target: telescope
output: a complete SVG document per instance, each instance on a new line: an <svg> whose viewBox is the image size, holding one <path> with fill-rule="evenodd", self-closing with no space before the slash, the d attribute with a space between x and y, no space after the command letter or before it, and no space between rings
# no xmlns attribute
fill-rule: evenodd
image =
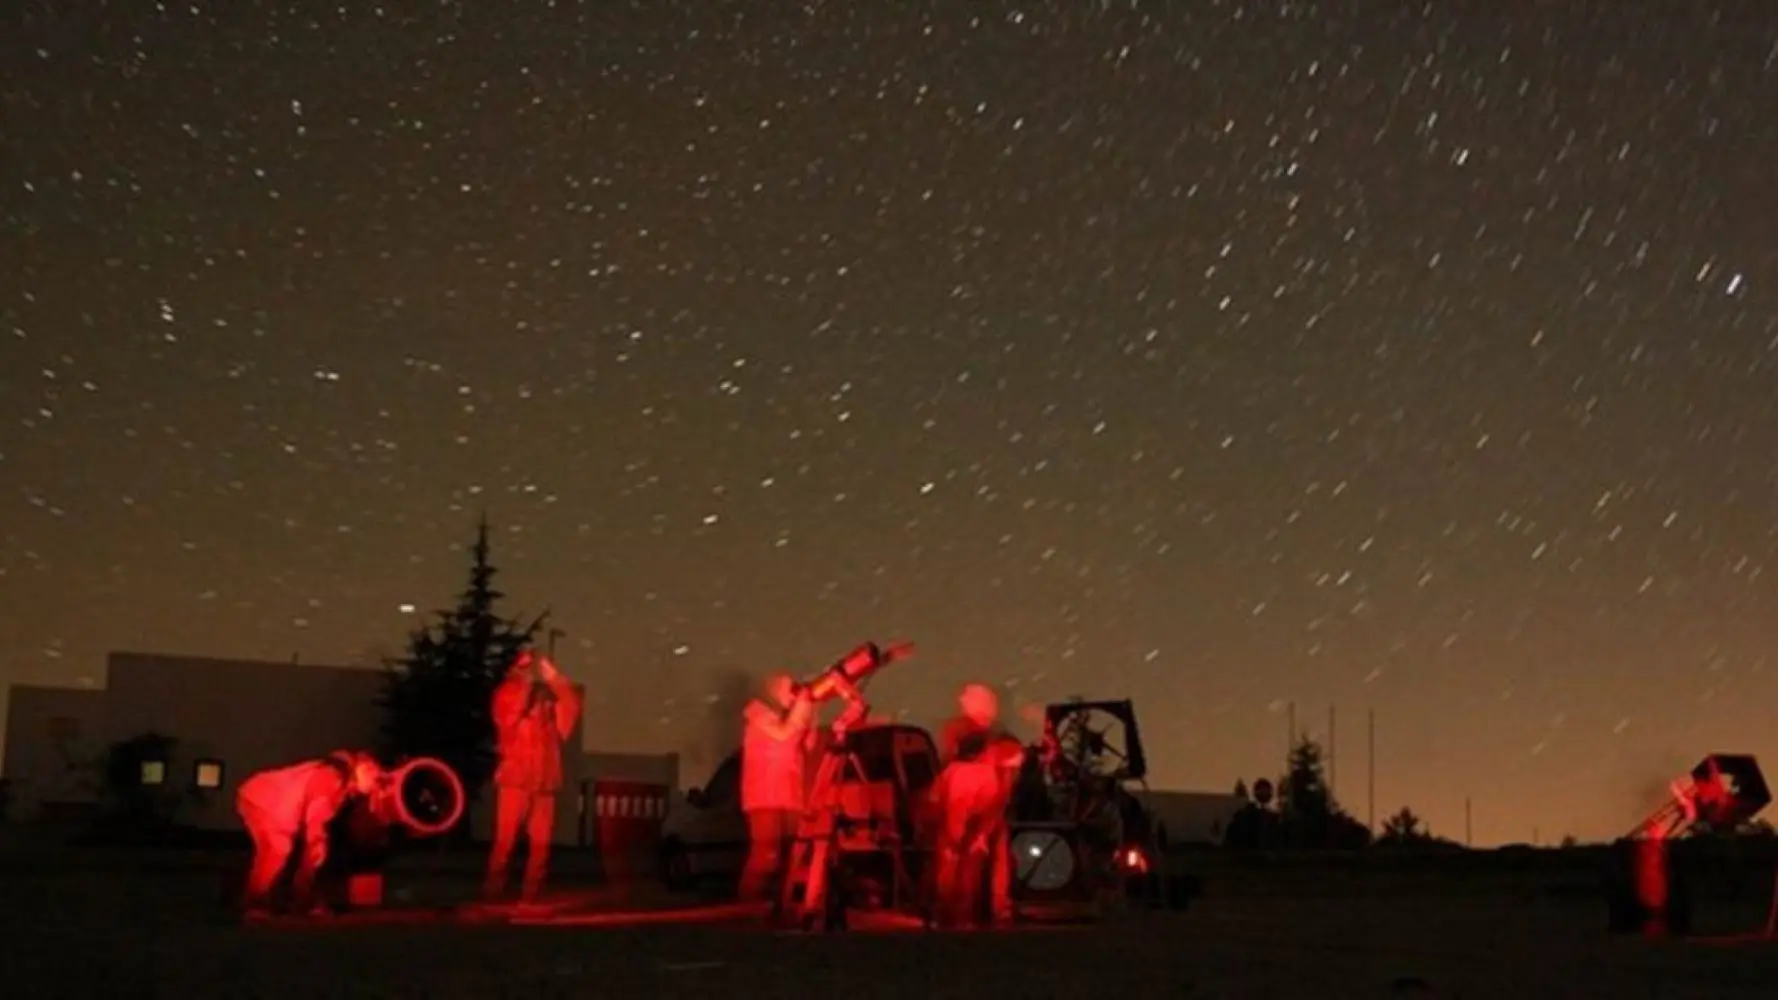
<svg viewBox="0 0 1778 1000"><path fill-rule="evenodd" d="M411 836L428 837L440 835L451 829L464 815L467 797L460 778L448 765L434 758L422 757L409 760L388 774L384 788L376 798L376 808Z"/></svg>
<svg viewBox="0 0 1778 1000"><path fill-rule="evenodd" d="M1635 839L1668 839L1684 835L1698 827L1718 831L1730 831L1757 815L1772 801L1772 795L1755 757L1745 754L1716 753L1706 757L1690 771L1670 783L1670 800L1647 817L1628 835Z"/></svg>
<svg viewBox="0 0 1778 1000"><path fill-rule="evenodd" d="M872 642L865 642L827 668L813 680L802 683L800 687L817 704L839 697L851 700L868 680L884 667L896 661L910 657L915 649L911 642L890 643L885 649Z"/></svg>
<svg viewBox="0 0 1778 1000"><path fill-rule="evenodd" d="M380 870L389 861L398 840L436 837L449 831L462 819L468 800L460 778L452 768L434 757L412 758L386 773L376 792L366 799L352 803L330 824L330 868L349 874Z"/></svg>

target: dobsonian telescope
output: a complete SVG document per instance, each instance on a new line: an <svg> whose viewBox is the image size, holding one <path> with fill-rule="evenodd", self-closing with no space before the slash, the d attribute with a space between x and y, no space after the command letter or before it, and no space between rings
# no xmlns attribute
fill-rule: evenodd
<svg viewBox="0 0 1778 1000"><path fill-rule="evenodd" d="M330 853L324 871L327 892L333 893L368 876L379 876L404 842L432 838L448 833L461 821L467 806L467 795L459 777L450 766L435 758L418 756L390 770L375 795L351 803L338 814L329 826ZM374 902L356 898L343 901L351 905L378 905ZM380 902L380 879L372 895ZM347 895L356 896L363 890L349 887Z"/></svg>
<svg viewBox="0 0 1778 1000"><path fill-rule="evenodd" d="M1676 865L1671 845L1701 830L1729 832L1757 816L1771 801L1772 794L1753 755L1716 753L1706 757L1689 772L1669 783L1670 798L1619 841L1607 893L1607 929L1614 933L1641 933L1649 936L1684 935L1691 931L1691 900L1683 865Z"/></svg>

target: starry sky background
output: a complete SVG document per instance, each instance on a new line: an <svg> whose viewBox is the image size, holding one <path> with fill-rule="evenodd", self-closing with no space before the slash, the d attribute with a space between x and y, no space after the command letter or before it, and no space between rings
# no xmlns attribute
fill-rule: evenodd
<svg viewBox="0 0 1778 1000"><path fill-rule="evenodd" d="M1136 697L1160 786L1222 789L1280 768L1289 702L1312 732L1337 704L1336 791L1363 818L1364 711L1378 713L1377 818L1406 803L1459 838L1470 796L1477 843L1619 834L1654 804L1652 789L1714 748L1778 754L1777 272L1772 167L1778 156L1778 10L1758 2L918 2L88 3L15 0L0 12L0 681L93 684L112 648L369 664L460 588L476 515L487 509L512 612L555 607L566 669L593 688L593 743L698 751L714 694L738 672L818 666L865 638L913 637L923 652L874 686L879 706L935 721L968 678L1007 684L1018 702L1077 694Z"/></svg>

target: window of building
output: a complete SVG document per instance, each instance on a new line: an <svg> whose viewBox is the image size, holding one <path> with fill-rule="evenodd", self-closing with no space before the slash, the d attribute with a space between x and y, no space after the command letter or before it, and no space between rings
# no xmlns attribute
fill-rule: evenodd
<svg viewBox="0 0 1778 1000"><path fill-rule="evenodd" d="M225 770L223 762L218 759L203 759L197 761L194 766L193 784L197 788L203 790L221 789L223 783Z"/></svg>
<svg viewBox="0 0 1778 1000"><path fill-rule="evenodd" d="M141 783L145 786L159 786L165 784L166 778L166 762L158 760L146 760L141 762Z"/></svg>

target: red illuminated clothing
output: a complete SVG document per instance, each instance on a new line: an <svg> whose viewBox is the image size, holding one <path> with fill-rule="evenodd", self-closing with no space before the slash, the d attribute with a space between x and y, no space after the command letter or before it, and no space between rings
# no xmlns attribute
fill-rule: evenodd
<svg viewBox="0 0 1778 1000"><path fill-rule="evenodd" d="M805 762L810 742L813 707L807 697L798 696L789 710L782 714L759 700L750 701L744 710L745 726L741 758L741 807L748 820L749 844L739 888L742 899L756 900L769 897L775 882L781 877L805 804Z"/></svg>
<svg viewBox="0 0 1778 1000"><path fill-rule="evenodd" d="M293 894L299 907L311 904L315 877L328 856L327 827L353 794L354 756L341 752L324 758L256 773L241 785L236 795L237 810L254 844L254 857L247 887L247 904L250 911L268 908L278 879L300 839L304 850L293 883Z"/></svg>
<svg viewBox="0 0 1778 1000"><path fill-rule="evenodd" d="M1006 738L1003 730L996 723L983 724L967 716L960 715L949 720L941 727L937 743L941 763L949 763L956 760L973 760L982 756L995 741Z"/></svg>
<svg viewBox="0 0 1778 1000"><path fill-rule="evenodd" d="M950 757L935 786L941 818L937 856L936 887L940 920L951 925L974 923L981 906L984 879L990 894L987 902L995 920L1011 918L1011 863L1006 816L1024 749L1014 739L961 717L941 728L941 745Z"/></svg>
<svg viewBox="0 0 1778 1000"><path fill-rule="evenodd" d="M781 714L756 699L746 707L742 752L741 805L744 812L767 809L802 811L804 806L807 745L814 708L801 697L788 712Z"/></svg>
<svg viewBox="0 0 1778 1000"><path fill-rule="evenodd" d="M499 762L494 777L496 792L493 838L483 894L491 900L504 894L511 855L522 831L528 844L522 886L522 900L534 901L544 886L555 825L556 797L563 782L562 744L573 732L582 708L580 695L566 678L546 663L540 685L526 661L521 661L495 691L490 709L496 729Z"/></svg>
<svg viewBox="0 0 1778 1000"><path fill-rule="evenodd" d="M562 744L572 733L582 707L579 694L563 675L553 674L540 686L526 669L511 672L494 693L492 708L499 759L493 782L501 788L554 793L562 786Z"/></svg>

